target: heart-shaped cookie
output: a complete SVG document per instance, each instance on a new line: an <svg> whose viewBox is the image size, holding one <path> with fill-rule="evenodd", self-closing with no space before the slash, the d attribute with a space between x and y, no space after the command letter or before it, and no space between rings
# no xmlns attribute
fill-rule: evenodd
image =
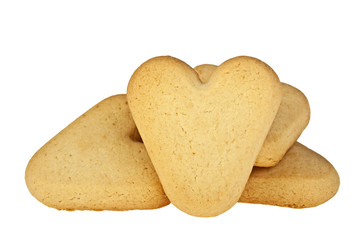
<svg viewBox="0 0 360 240"><path fill-rule="evenodd" d="M276 165L283 157L290 147L294 144L308 124L310 119L310 108L309 103L305 95L300 90L285 83L282 83L282 87L283 97L279 109L270 129L270 130L258 155L254 165L260 167L271 167ZM200 80L204 83L206 83L217 66L209 64L203 64L194 68L199 75Z"/></svg>
<svg viewBox="0 0 360 240"><path fill-rule="evenodd" d="M169 203L150 161L139 138L138 132L133 129L135 125L131 118L124 95L117 95L106 99L98 104L84 115L66 128L43 147L32 159L26 171L26 178L29 189L36 198L48 206L60 209L77 210L81 209L98 210L110 209L115 210L154 208L163 206ZM252 172L240 199L240 202L266 204L291 207L312 207L327 201L335 194L339 186L339 178L337 172L327 160L297 142L287 153L280 164L272 168L253 168ZM95 162L90 160L88 151L81 151L73 147L66 147L66 142L85 142L83 141L94 142L89 145L98 145L109 159L95 158ZM109 172L115 182L117 178L116 187L104 182L102 178L92 177L93 185L98 190L89 192L90 187L82 182L91 175L95 176L103 171L99 164L105 167L120 164ZM113 133L122 137L119 142L126 142L125 146L119 146L118 138L111 142L104 141L105 145L96 143L104 137L104 133ZM110 120L118 121L123 124L112 124L108 121L99 121L99 116L106 116ZM110 150L115 148L122 152L121 157L112 157ZM58 159L44 152L57 152ZM79 191L73 191L78 184L85 187ZM79 130L82 136L91 134L91 138L79 138ZM65 153L70 151L79 153L71 156ZM84 167L79 167L80 162L85 162ZM87 126L80 131L79 126ZM110 199L114 200L111 204L107 203ZM103 194L106 187L108 194ZM146 175L152 177L146 179ZM135 154L139 153L140 157Z"/></svg>
<svg viewBox="0 0 360 240"><path fill-rule="evenodd" d="M289 150L281 161L275 167L267 168L254 167L246 186L239 201L241 202L267 204L295 208L313 207L325 202L334 196L338 190L340 183L339 175L334 167L325 158L301 144L296 142Z"/></svg>
<svg viewBox="0 0 360 240"><path fill-rule="evenodd" d="M158 208L167 205L169 201L164 193L161 185L143 144L137 140L136 129L128 107L125 95L116 95L106 99L96 105L64 129L41 148L32 158L27 167L25 177L28 188L32 195L41 202L48 206L59 209L72 210L121 210Z"/></svg>
<svg viewBox="0 0 360 240"><path fill-rule="evenodd" d="M228 210L239 200L257 156L273 121L282 99L281 84L276 74L268 65L257 59L249 57L237 57L224 62L214 71L206 84L202 84L195 70L183 62L173 57L166 56L151 59L140 66L134 73L129 82L127 95L130 109L150 157L166 193L172 203L181 210L191 215L198 216L216 216Z"/></svg>

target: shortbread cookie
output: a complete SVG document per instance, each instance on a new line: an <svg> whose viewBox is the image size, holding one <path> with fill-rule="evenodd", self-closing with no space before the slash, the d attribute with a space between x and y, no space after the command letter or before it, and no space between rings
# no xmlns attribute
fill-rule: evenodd
<svg viewBox="0 0 360 240"><path fill-rule="evenodd" d="M254 167L246 186L240 198L240 202L255 203L265 204L296 208L314 207L325 202L334 196L338 190L340 182L337 172L333 166L324 158L320 155L304 146L299 143L295 143L286 154L282 160L275 167L269 168L264 168Z"/></svg>
<svg viewBox="0 0 360 240"><path fill-rule="evenodd" d="M257 59L249 57L237 57L229 60L217 67L206 84L202 84L195 70L176 58L168 57L157 57L147 61L138 68L132 76L128 86L128 99L130 109L150 157L166 193L172 203L181 210L191 215L198 216L216 216L231 208L239 199L244 188L258 154L274 119L282 98L281 85L276 74L269 66Z"/></svg>
<svg viewBox="0 0 360 240"><path fill-rule="evenodd" d="M137 141L136 128L130 113L125 95L116 95L104 100L92 108L72 123L42 147L31 159L26 170L26 183L31 194L38 200L46 205L57 209L74 210L117 210L148 209L159 208L170 203L165 195L143 144Z"/></svg>
<svg viewBox="0 0 360 240"><path fill-rule="evenodd" d="M282 84L283 97L279 109L264 143L255 162L255 166L264 167L271 167L276 165L283 157L290 147L294 144L308 124L310 119L310 109L308 100L301 91L283 82ZM207 64L201 65L194 68L199 75L200 80L204 83L208 81L212 73L216 68L218 66Z"/></svg>
<svg viewBox="0 0 360 240"><path fill-rule="evenodd" d="M46 144L33 158L26 172L26 178L29 189L34 196L46 205L59 209L75 210L80 209L87 209L100 210L109 209L113 210L140 209L144 208L145 204L140 207L135 207L132 203L124 202L124 198L110 207L104 206L104 200L108 199L111 195L119 197L125 189L129 189L129 185L115 194L113 188L104 196L105 188L110 189L103 182L104 178L98 178L94 180L92 176L101 176L101 162L110 162L109 166L118 164L120 157L105 158L100 161L89 161L86 167L78 167L83 159L89 159L89 152L72 147L71 152L77 151L77 159L68 160L66 144L79 141L78 130L79 126L91 126L84 131L81 136L93 134L102 140L106 133L123 134L130 144L136 144L128 148L122 148L122 156L133 156L121 159L122 169L126 169L126 171L121 170L117 167L105 171L110 171L110 176L128 174L129 183L133 178L137 179L141 171L146 171L145 175L150 176L150 180L143 179L140 184L150 195L144 197L142 191L132 191L138 187L131 185L131 191L124 192L128 200L132 199L149 204L147 208L155 208L163 206L169 203L160 183L156 178L156 174L146 153L144 146L140 141L140 137L133 122L123 95L117 95L104 100L65 129L47 144L53 145L51 152L55 151L54 144L66 147L62 150L57 146L58 153L65 162L61 163L43 152L45 148L50 149ZM297 142L285 156L283 161L274 168L262 168L254 167L240 200L242 202L266 204L289 207L313 207L330 199L336 192L339 185L339 180L335 169L324 158ZM82 173L94 187L98 184L98 191L84 193L84 190L74 191L75 182L69 183L69 178L79 178ZM105 132L94 133L95 122L99 121L99 112L108 117L107 124L98 123ZM106 147L102 156L112 156L110 148ZM140 151L144 157L139 157L140 161L136 161L136 156ZM116 122L124 124L110 124L112 119ZM82 197L91 194L91 200ZM86 124L76 124L79 120ZM66 132L66 137L58 137ZM50 181L54 182L50 185L45 183ZM121 111L117 111L117 107L121 107ZM75 123L78 127L71 127ZM316 193L312 194L315 188ZM98 108L98 113L94 112ZM104 186L102 190L100 184Z"/></svg>

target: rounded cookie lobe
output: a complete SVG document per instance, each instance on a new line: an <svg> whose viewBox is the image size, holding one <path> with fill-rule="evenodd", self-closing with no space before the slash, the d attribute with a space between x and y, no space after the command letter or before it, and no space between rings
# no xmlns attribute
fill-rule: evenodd
<svg viewBox="0 0 360 240"><path fill-rule="evenodd" d="M292 145L297 141L301 134L308 124L310 119L310 107L306 96L299 90L285 83L282 83L283 94L283 98L276 116L269 132L256 161L255 166L264 167L272 167L279 163L279 162Z"/></svg>
<svg viewBox="0 0 360 240"><path fill-rule="evenodd" d="M309 103L305 95L299 90L285 83L282 83L282 87L283 97L278 111L262 147L258 155L254 165L260 167L271 167L276 165L282 158L291 146L294 144L308 124L310 119L310 108ZM201 81L205 83L208 81L212 73L217 67L216 65L204 64L194 68L197 72Z"/></svg>
<svg viewBox="0 0 360 240"><path fill-rule="evenodd" d="M92 108L68 126L42 147L30 160L26 169L25 178L29 190L34 197L46 205L57 209L74 210L116 210L149 209L158 208L169 204L143 144L137 141L135 124L132 119L125 95L115 95L104 100Z"/></svg>
<svg viewBox="0 0 360 240"><path fill-rule="evenodd" d="M313 207L322 204L334 196L338 190L340 184L340 180L337 172L333 166L324 158L320 155L297 142L290 149L285 155L283 159L275 167L267 168L254 167L246 186L239 201L242 202L275 205L285 207L298 208Z"/></svg>
<svg viewBox="0 0 360 240"><path fill-rule="evenodd" d="M134 73L128 85L128 99L131 112L156 171L167 195L172 203L181 210L191 215L198 216L216 216L231 208L238 200L250 174L251 170L280 104L282 95L280 82L276 74L269 66L257 59L249 57L236 57L225 62L214 71L207 83L203 84L194 70L182 61L171 57L156 57L142 64Z"/></svg>

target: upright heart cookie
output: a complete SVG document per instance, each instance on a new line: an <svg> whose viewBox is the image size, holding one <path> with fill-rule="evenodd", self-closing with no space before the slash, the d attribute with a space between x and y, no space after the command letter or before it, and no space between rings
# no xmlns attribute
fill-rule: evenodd
<svg viewBox="0 0 360 240"><path fill-rule="evenodd" d="M258 154L274 119L282 98L281 85L276 74L269 66L257 59L249 57L237 57L224 62L214 71L206 84L202 84L196 72L185 63L175 58L166 56L153 58L141 65L132 76L128 86L128 99L130 109L150 157L166 193L172 203L181 210L191 215L198 216L216 216L231 208L239 199L244 188Z"/></svg>
<svg viewBox="0 0 360 240"><path fill-rule="evenodd" d="M125 95L117 95L108 98L96 105L68 126L42 147L32 158L27 167L25 177L28 188L33 196L46 205L57 209L74 210L122 210L159 208L169 203L156 174L143 144L136 139L136 128L131 116L127 103Z"/></svg>
<svg viewBox="0 0 360 240"><path fill-rule="evenodd" d="M268 134L260 151L255 162L255 166L262 167L271 167L276 165L283 157L290 147L294 144L308 124L310 119L310 108L309 103L305 95L299 90L285 83L282 83L282 87L283 97L279 109ZM194 68L197 72L201 81L206 83L217 66L209 64L203 64Z"/></svg>

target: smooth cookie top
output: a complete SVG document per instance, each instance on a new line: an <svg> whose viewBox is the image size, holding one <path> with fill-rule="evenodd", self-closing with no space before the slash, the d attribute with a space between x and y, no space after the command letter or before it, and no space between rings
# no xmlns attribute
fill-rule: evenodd
<svg viewBox="0 0 360 240"><path fill-rule="evenodd" d="M170 57L158 57L149 60L140 66L133 75L128 86L128 98L131 111L144 143L166 193L173 204L186 213L197 216L215 216L222 213L232 207L238 200L249 176L254 163L277 111L282 97L280 82L276 74L269 66L257 59L249 57L237 57L229 60L220 65L213 73L207 83L202 83L194 69L178 59Z"/></svg>

